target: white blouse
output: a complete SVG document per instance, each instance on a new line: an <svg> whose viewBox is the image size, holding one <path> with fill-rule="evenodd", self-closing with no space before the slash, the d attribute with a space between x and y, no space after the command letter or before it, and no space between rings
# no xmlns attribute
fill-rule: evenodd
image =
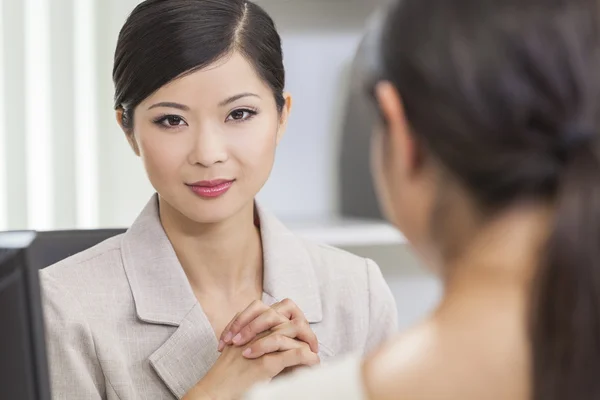
<svg viewBox="0 0 600 400"><path fill-rule="evenodd" d="M287 377L281 378L270 383L258 385L245 396L243 400L363 400L367 400L366 393L363 385L361 369L362 364L360 355L354 354L323 366L318 367L308 370L302 370Z"/></svg>

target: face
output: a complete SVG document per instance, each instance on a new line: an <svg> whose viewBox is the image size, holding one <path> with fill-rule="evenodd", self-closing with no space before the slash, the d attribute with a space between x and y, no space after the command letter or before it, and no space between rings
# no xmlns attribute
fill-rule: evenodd
<svg viewBox="0 0 600 400"><path fill-rule="evenodd" d="M425 249L428 243L428 233L429 223L432 213L436 190L430 166L424 159L422 151L414 139L405 117L400 96L393 85L389 83L380 83L376 89L376 96L385 122L376 127L372 135L371 152L371 166L377 194L382 211L388 220L398 228L418 251Z"/></svg>
<svg viewBox="0 0 600 400"><path fill-rule="evenodd" d="M238 52L210 66L170 82L140 103L134 111L133 132L126 133L132 147L141 158L151 183L160 196L161 200L192 221L199 223L214 223L229 218L247 206L251 206L255 196L268 179L273 165L276 147L284 132L291 101L288 95L282 114L278 112L272 91L259 77L253 67Z"/></svg>

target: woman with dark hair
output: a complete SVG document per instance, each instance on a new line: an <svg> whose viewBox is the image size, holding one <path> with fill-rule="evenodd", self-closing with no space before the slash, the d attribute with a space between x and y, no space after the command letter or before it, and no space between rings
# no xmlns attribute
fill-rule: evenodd
<svg viewBox="0 0 600 400"><path fill-rule="evenodd" d="M55 399L234 399L254 384L300 366L312 365L351 351L368 352L395 331L396 311L393 297L375 263L339 250L299 239L253 199L270 175L277 145L283 135L291 106L291 97L284 92L284 72L280 38L270 17L258 6L246 0L146 0L134 9L120 32L115 55L114 72L116 118L135 154L140 157L156 193L127 232L46 269L41 273L53 394Z"/></svg>
<svg viewBox="0 0 600 400"><path fill-rule="evenodd" d="M404 232L425 264L439 272L445 293L437 309L425 320L374 352L363 363L358 356L255 391L248 399L495 400L600 400L600 81L600 2L593 0L401 0L388 15L380 34L379 76L372 92L382 122L372 135L372 157L379 198L387 217Z"/></svg>

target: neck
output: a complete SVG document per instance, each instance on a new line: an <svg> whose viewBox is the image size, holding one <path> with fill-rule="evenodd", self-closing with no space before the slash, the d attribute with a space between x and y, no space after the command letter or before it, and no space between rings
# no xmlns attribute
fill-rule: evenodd
<svg viewBox="0 0 600 400"><path fill-rule="evenodd" d="M552 220L552 211L550 207L535 205L525 205L505 212L483 226L466 235L470 240L463 242L461 248L444 267L444 300L438 310L439 314L465 317L484 322L488 321L494 328L502 329L503 323L525 333L532 282L538 269ZM464 224L471 227L477 224Z"/></svg>
<svg viewBox="0 0 600 400"><path fill-rule="evenodd" d="M479 385L486 387L498 386L510 389L511 398L526 398L530 391L529 378L531 368L530 349L528 326L532 281L538 269L552 219L552 211L543 207L526 207L509 211L468 236L470 240L466 241L450 262L445 262L444 291L443 300L430 321L436 332L444 332L438 337L450 354L460 354L465 363L457 359L456 363L469 370L478 371L483 375Z"/></svg>
<svg viewBox="0 0 600 400"><path fill-rule="evenodd" d="M551 207L543 205L527 204L508 210L468 233L460 236L469 238L461 246L462 250L457 253L448 263L444 270L448 271L445 278L446 287L450 289L457 285L462 286L460 282L474 280L488 282L500 286L507 284L528 287L530 282L537 270L553 218L553 211ZM464 224L468 226L476 226L479 224Z"/></svg>
<svg viewBox="0 0 600 400"><path fill-rule="evenodd" d="M198 297L216 294L222 297L233 299L241 293L261 293L263 268L261 239L259 230L254 223L254 203L250 203L237 213L224 221L208 224L200 224L190 220L161 199L159 199L161 222L194 291Z"/></svg>

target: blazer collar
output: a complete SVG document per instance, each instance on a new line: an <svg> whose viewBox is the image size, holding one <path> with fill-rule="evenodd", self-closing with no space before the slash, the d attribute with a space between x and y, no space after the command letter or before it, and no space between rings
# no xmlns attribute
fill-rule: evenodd
<svg viewBox="0 0 600 400"><path fill-rule="evenodd" d="M263 291L278 301L288 298L294 301L303 312L309 323L321 322L323 315L319 286L313 262L304 242L289 230L273 215L256 203L256 207L260 221L263 252L264 273L263 278Z"/></svg>
<svg viewBox="0 0 600 400"><path fill-rule="evenodd" d="M154 195L133 224L123 236L122 249L123 262L134 299L137 317L146 322L179 326L198 302L159 219L158 206L158 196ZM256 204L256 207L260 221L263 250L264 269L263 290L273 301L279 301L285 298L293 300L305 314L309 322L316 323L322 321L322 308L317 279L312 260L303 242L285 227L275 216Z"/></svg>
<svg viewBox="0 0 600 400"><path fill-rule="evenodd" d="M122 243L122 257L124 267L134 299L135 307L138 318L145 322L178 326L184 318L197 302L196 298L172 246L161 224L158 211L158 196L154 195L132 225L123 236Z"/></svg>

